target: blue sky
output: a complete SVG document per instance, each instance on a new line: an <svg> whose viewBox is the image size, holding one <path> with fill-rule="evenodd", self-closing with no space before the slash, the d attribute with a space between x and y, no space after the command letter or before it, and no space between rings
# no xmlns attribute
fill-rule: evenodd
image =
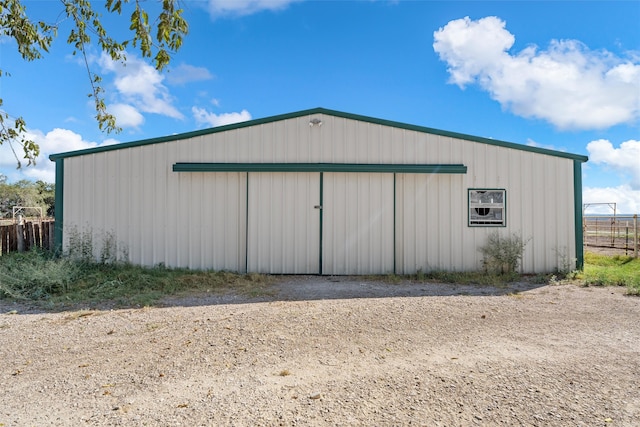
<svg viewBox="0 0 640 427"><path fill-rule="evenodd" d="M45 58L28 63L21 60L12 41L0 38L0 68L12 75L0 77L0 94L7 114L25 117L30 135L43 149L36 166L15 170L16 162L8 146L0 146L0 172L13 181L20 179L54 181L53 167L47 156L52 153L161 136L318 107L587 155L591 158L583 167L584 202L617 202L619 212L640 213L640 1L408 1L205 0L181 2L191 30L167 72L159 73L131 50L126 68L107 59L94 47L91 53L91 68L102 75L106 102L124 130L117 135L100 133L87 95L90 90L86 69L65 42L69 30L60 1L24 1L31 18L59 24L59 37ZM105 16L105 22L115 35L126 39L126 19ZM153 15L156 4L152 1L143 3ZM606 207L589 211L609 213Z"/></svg>

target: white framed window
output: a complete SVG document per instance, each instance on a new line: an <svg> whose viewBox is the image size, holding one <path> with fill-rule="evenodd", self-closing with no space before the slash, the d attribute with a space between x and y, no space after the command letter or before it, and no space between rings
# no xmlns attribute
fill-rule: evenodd
<svg viewBox="0 0 640 427"><path fill-rule="evenodd" d="M502 189L468 189L468 205L469 209L468 216L468 225L475 227L502 226L506 226L506 190Z"/></svg>

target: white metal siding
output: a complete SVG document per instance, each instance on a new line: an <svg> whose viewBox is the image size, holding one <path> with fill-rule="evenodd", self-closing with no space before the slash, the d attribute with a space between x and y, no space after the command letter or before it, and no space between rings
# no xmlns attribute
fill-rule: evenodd
<svg viewBox="0 0 640 427"><path fill-rule="evenodd" d="M394 268L393 191L393 175L373 173L324 173L323 188L323 274L371 274L392 273Z"/></svg>
<svg viewBox="0 0 640 427"><path fill-rule="evenodd" d="M249 182L248 261L248 270L252 272L296 274L319 274L319 249L320 211L314 207L319 205L320 173L249 173Z"/></svg>
<svg viewBox="0 0 640 427"><path fill-rule="evenodd" d="M418 271L451 270L463 264L464 244L462 236L466 223L466 205L463 201L466 190L462 188L462 177L458 175L430 174L398 174L396 178L396 272L400 274L412 274Z"/></svg>
<svg viewBox="0 0 640 427"><path fill-rule="evenodd" d="M95 257L100 257L105 242L111 238L120 259L125 258L135 264L151 266L161 264L171 267L241 271L245 271L246 249L246 173L216 173L174 174L164 156L162 163L156 158L166 153L161 149L144 153L138 149L106 152L98 155L65 159L64 226L64 248L68 250L71 237L75 234L92 235ZM144 156L148 154L152 156L153 162Z"/></svg>
<svg viewBox="0 0 640 427"><path fill-rule="evenodd" d="M178 140L86 155L64 158L64 239L66 245L73 230L91 230L97 249L106 235L113 236L122 252L127 252L131 262L147 265L162 263L170 267L211 268L244 271L247 262L246 173L178 173L171 170L175 162L237 162L417 164L464 164L469 168L465 175L397 175L395 240L388 243L393 231L393 174L325 174L325 233L323 237L323 273L388 273L394 258L397 272L412 272L418 269L475 270L481 267L481 255L478 248L486 243L489 233L497 231L505 235L517 233L529 241L525 249L522 268L523 272L544 272L563 267L562 263L575 258L573 172L573 160L444 136L391 127L324 114L305 116ZM467 227L467 188L505 188L507 196L507 226L502 228ZM251 259L276 256L257 250L250 240ZM322 126L308 126L311 118L322 119ZM341 243L338 238L342 232L351 239ZM279 203L289 204L289 196L283 196ZM281 205L283 215L293 208ZM277 187L267 189L276 198ZM326 209L335 209L334 216L328 215ZM250 215L258 215L249 204ZM265 205L262 200L255 209Z"/></svg>

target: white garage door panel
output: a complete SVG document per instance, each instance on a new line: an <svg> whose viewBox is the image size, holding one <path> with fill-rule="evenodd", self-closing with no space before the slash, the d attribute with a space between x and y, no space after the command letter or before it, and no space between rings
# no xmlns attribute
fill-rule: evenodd
<svg viewBox="0 0 640 427"><path fill-rule="evenodd" d="M369 173L325 173L323 181L323 274L381 274L393 272L394 266L394 227L393 223L394 207L394 182L392 174Z"/></svg>
<svg viewBox="0 0 640 427"><path fill-rule="evenodd" d="M319 274L319 247L320 211L313 207L319 205L320 173L249 173L249 206L247 262L248 271L275 274Z"/></svg>

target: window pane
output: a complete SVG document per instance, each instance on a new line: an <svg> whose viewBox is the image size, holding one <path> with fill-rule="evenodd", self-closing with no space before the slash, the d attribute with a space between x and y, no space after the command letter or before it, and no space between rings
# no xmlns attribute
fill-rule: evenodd
<svg viewBox="0 0 640 427"><path fill-rule="evenodd" d="M505 217L504 213L505 203L505 190L487 190L478 189L474 190L469 190L469 226L501 226L505 225Z"/></svg>

